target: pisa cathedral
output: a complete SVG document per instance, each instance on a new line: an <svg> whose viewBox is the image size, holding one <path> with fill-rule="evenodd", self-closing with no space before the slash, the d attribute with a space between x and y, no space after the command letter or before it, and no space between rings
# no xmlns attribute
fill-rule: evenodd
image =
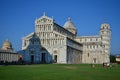
<svg viewBox="0 0 120 80"><path fill-rule="evenodd" d="M91 64L92 63L101 64L105 62L110 62L110 40L111 34L110 25L106 23L101 24L100 28L99 33L98 35L88 36L77 36L77 29L75 25L73 23L69 17L63 27L56 23L53 18L51 18L45 15L45 12L41 17L35 20L35 31L24 37L23 36L22 43L22 50L23 60L28 63L54 63L73 64L87 63Z"/></svg>

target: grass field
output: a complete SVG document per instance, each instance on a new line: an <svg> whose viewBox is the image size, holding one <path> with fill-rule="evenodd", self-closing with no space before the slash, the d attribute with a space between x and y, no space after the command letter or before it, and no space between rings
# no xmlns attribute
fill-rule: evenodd
<svg viewBox="0 0 120 80"><path fill-rule="evenodd" d="M14 65L4 66L0 66L0 80L119 80L120 78L120 65L115 66L107 68L103 68L102 65L95 65L94 69L93 67L92 69L91 65L85 64L72 64L74 65L70 64L40 64L38 65Z"/></svg>

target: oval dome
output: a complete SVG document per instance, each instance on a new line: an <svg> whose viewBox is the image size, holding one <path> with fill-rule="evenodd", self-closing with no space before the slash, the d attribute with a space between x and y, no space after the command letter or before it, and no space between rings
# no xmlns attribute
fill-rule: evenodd
<svg viewBox="0 0 120 80"><path fill-rule="evenodd" d="M73 24L70 18L69 17L67 21L64 25L64 28L68 29L66 28L76 29L75 25Z"/></svg>
<svg viewBox="0 0 120 80"><path fill-rule="evenodd" d="M2 49L6 49L4 50L8 49L12 49L12 44L7 40L3 43L2 48Z"/></svg>

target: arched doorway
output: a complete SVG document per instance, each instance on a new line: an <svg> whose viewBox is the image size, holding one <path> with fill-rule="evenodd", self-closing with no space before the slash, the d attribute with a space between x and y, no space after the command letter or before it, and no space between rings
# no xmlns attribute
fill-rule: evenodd
<svg viewBox="0 0 120 80"><path fill-rule="evenodd" d="M46 54L44 53L42 53L41 56L41 61L42 63L46 63L46 57L45 59Z"/></svg>
<svg viewBox="0 0 120 80"><path fill-rule="evenodd" d="M54 55L54 63L57 63L57 55Z"/></svg>
<svg viewBox="0 0 120 80"><path fill-rule="evenodd" d="M96 58L93 58L93 63L96 63Z"/></svg>
<svg viewBox="0 0 120 80"><path fill-rule="evenodd" d="M34 63L34 55L31 55L31 63Z"/></svg>
<svg viewBox="0 0 120 80"><path fill-rule="evenodd" d="M53 55L53 59L54 63L57 63L58 61L58 51L56 50L54 50Z"/></svg>
<svg viewBox="0 0 120 80"><path fill-rule="evenodd" d="M48 63L48 56L49 58L48 54L49 54L47 50L43 47L41 49L41 54L40 52L41 56L40 55L41 59L41 63Z"/></svg>

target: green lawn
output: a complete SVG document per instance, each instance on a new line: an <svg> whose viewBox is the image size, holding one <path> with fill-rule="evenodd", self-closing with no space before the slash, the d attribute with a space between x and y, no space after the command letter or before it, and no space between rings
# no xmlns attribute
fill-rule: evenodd
<svg viewBox="0 0 120 80"><path fill-rule="evenodd" d="M70 64L41 64L37 65L14 65L4 66L0 66L0 80L119 80L120 78L120 65L115 66L108 68L103 68L102 65L95 65L95 68L92 68L91 65L85 64L72 64L74 65Z"/></svg>

